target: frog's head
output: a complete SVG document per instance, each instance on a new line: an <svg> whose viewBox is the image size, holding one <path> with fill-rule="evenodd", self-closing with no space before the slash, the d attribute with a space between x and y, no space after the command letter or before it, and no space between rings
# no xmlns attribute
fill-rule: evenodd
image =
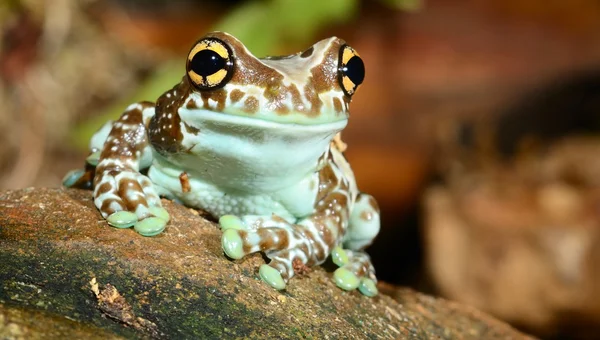
<svg viewBox="0 0 600 340"><path fill-rule="evenodd" d="M214 32L199 40L192 48L187 59L187 73L180 84L163 94L157 101L155 114L150 123L148 135L155 151L187 171L201 171L219 185L241 187L257 186L271 190L289 185L315 170L316 165L328 148L334 135L345 127L349 113L348 108L351 98L364 79L364 64L355 51L338 38L322 40L303 52L284 57L255 58L239 40L226 33Z"/></svg>
<svg viewBox="0 0 600 340"><path fill-rule="evenodd" d="M283 57L268 57L260 59L256 57L236 38L224 32L213 32L200 39L192 48L187 58L185 82L189 84L188 98L184 106L188 109L199 109L252 118L275 123L287 123L305 125L315 125L346 121L349 113L348 109L351 98L363 80L365 72L363 62L354 49L349 46L342 40L334 37L318 42L303 52Z"/></svg>

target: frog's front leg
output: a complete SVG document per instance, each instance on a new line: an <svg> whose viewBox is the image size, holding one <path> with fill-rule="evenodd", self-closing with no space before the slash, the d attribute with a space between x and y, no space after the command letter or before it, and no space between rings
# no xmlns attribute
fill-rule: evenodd
<svg viewBox="0 0 600 340"><path fill-rule="evenodd" d="M152 150L149 143L147 133L147 127L154 112L154 104L146 102L131 105L114 124L103 145L95 172L94 185L94 203L109 224L118 228L128 228L132 226L139 233L145 236L153 236L163 231L169 218L168 214L161 204L160 199L150 179L138 171L150 165L152 158Z"/></svg>
<svg viewBox="0 0 600 340"><path fill-rule="evenodd" d="M261 251L272 260L267 264L261 266L259 272L261 278L276 289L283 289L290 278L294 276L294 268L317 265L323 263L334 249L339 249L334 255L338 254L342 261L336 261L341 267L334 274L336 284L341 288L348 290L359 288L363 294L371 296L376 294L374 270L367 255L363 252L345 251L338 247L342 242L350 220L350 210L353 198L348 182L335 164L329 163L318 173L321 183L313 214L293 224L277 216L245 216L241 218L229 215L221 217L219 222L223 230L222 245L225 253L231 258L239 259L250 253Z"/></svg>

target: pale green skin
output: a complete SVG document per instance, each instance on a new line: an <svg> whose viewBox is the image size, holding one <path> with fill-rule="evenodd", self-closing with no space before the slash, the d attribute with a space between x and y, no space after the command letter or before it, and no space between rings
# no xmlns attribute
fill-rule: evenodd
<svg viewBox="0 0 600 340"><path fill-rule="evenodd" d="M254 219L274 214L293 224L314 213L319 184L318 170L324 166L318 159L329 150L333 157L325 162L336 162L335 170L349 182L351 220L342 241L348 249L360 249L371 242L379 230L379 219L370 224L359 221L353 210L367 209L364 203L355 202L358 192L355 180L349 165L339 150L331 146L332 138L346 126L348 115L335 112L332 104L323 105L321 113L313 118L298 112L281 115L262 105L258 112L247 114L229 100L224 109L218 112L203 108L200 95L193 91L177 110L182 122L199 130L197 134L183 132L182 147L189 152L164 156L147 146L138 165L140 169L149 167L148 176L154 185L157 194L180 202L188 206L201 208L220 218L220 223L224 232L222 242L225 253L235 259L244 257L236 230L247 229ZM122 211L106 217L110 225L120 228L134 227L141 235L152 236L162 232L169 219L168 212L158 205L152 207L154 217L137 220L135 212ZM300 66L292 60L283 62L263 61L264 63L286 75L285 82L297 84L301 88L309 77L308 69L321 62L319 51L324 50L333 38L315 44L315 57ZM359 289L364 295L373 296L377 294L375 282L367 277L360 278L344 267L334 272L334 280L339 287L346 290ZM283 289L287 285L276 269L263 264L259 272L262 279L276 289ZM107 124L91 139L91 150L101 150L113 125ZM347 252L338 246L333 249L333 261L341 267L348 263ZM255 89L248 85L226 84L227 93L239 88L247 93L261 93L260 88ZM323 94L323 98L343 98L344 92L339 88ZM183 192L180 175L184 172L189 175L189 192ZM153 117L154 107L143 110L144 117ZM190 101L197 102L194 109L187 108ZM88 161L96 161L92 155Z"/></svg>

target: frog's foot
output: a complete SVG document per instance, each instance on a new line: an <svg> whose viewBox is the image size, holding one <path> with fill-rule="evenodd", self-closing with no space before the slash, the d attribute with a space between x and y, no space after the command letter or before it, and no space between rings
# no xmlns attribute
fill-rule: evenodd
<svg viewBox="0 0 600 340"><path fill-rule="evenodd" d="M240 259L249 254L261 251L272 261L261 266L259 272L260 278L274 288L280 290L284 289L288 280L294 276L294 265L315 265L314 255L315 251L314 246L305 235L306 230L300 226L291 224L276 216L266 218L250 216L240 218L232 215L226 215L220 218L219 222L223 230L222 247L226 255L234 259Z"/></svg>
<svg viewBox="0 0 600 340"><path fill-rule="evenodd" d="M375 271L368 255L361 251L355 251L342 249L339 245L333 249L331 254L333 262L340 267L334 273L334 280L337 286L345 290L353 290L357 288L363 295L371 297L378 294L376 283Z"/></svg>
<svg viewBox="0 0 600 340"><path fill-rule="evenodd" d="M128 228L132 226L140 234L144 236L155 236L164 230L169 219L169 214L163 207L152 183L149 178L137 172L126 170L117 170L113 168L97 173L94 194L94 203L110 226L118 228Z"/></svg>

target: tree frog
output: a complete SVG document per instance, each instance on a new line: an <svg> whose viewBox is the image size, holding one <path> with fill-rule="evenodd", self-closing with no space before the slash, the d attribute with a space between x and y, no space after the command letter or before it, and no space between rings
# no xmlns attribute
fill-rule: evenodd
<svg viewBox="0 0 600 340"><path fill-rule="evenodd" d="M156 103L142 102L130 105L117 121L106 123L92 138L85 170L74 170L63 179L64 186L93 188L94 203L109 225L118 228L132 228L141 235L153 236L162 232L168 223L170 214L161 206L161 196L204 210L218 219L222 234L222 249L230 259L239 259L254 252L263 252L270 261L259 268L259 277L277 290L284 289L289 279L306 268L323 263L330 255L338 268L333 274L334 281L341 289L358 291L370 297L377 294L375 271L369 257L362 249L372 242L380 228L379 208L373 197L358 190L353 173L343 154L344 145L338 135L347 124L350 100L363 81L365 73L364 63L356 51L342 40L334 37L320 41L301 53L279 57L256 58L238 39L224 32L213 32L200 39L191 49L186 59L186 73L181 82L160 96Z"/></svg>

